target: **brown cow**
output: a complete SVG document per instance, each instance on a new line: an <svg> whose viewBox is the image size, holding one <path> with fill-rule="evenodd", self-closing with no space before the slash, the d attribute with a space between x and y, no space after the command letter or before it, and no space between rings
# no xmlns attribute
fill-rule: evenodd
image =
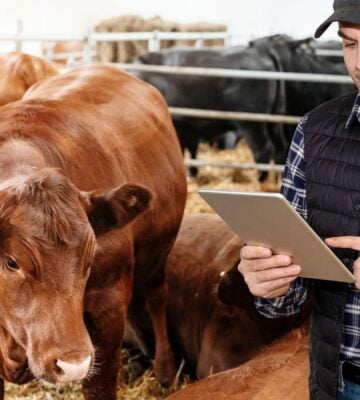
<svg viewBox="0 0 360 400"><path fill-rule="evenodd" d="M115 399L119 357L128 305L134 285L143 295L156 332L155 369L161 383L170 384L175 372L166 329L164 270L167 256L173 244L181 221L186 195L185 171L180 149L167 107L159 92L151 86L114 67L99 64L80 68L66 74L56 76L32 88L23 99L0 108L0 323L6 335L11 335L10 349L1 350L12 360L27 362L34 377L56 383L84 378L83 391L86 399ZM21 347L24 354L15 354ZM14 365L21 373L21 365Z"/></svg>
<svg viewBox="0 0 360 400"><path fill-rule="evenodd" d="M308 379L309 374L308 355L308 341L307 328L294 330L276 341L266 348L256 357L241 366L212 376L188 386L184 389L168 397L168 400L261 400L305 400L309 398Z"/></svg>
<svg viewBox="0 0 360 400"><path fill-rule="evenodd" d="M236 266L239 262L239 251L243 243L227 225L215 214L189 214L184 217L178 237L168 259L166 270L169 288L168 306L167 311L171 344L178 362L184 357L187 371L201 379L213 373L227 370L247 361L256 355L264 345L270 343L293 328L302 324L309 312L307 308L301 313L290 318L270 319L261 316L255 308L253 298L243 280L237 286L238 296L242 301L240 305L225 304L218 299L217 288L224 271ZM152 346L150 324L136 302L132 302L130 309L130 331L140 344L141 349L147 349L151 353Z"/></svg>
<svg viewBox="0 0 360 400"><path fill-rule="evenodd" d="M31 87L35 83L43 80L58 74L58 71L48 62L35 56L18 52L12 52L0 55L0 105L2 105L21 99L27 89Z"/></svg>

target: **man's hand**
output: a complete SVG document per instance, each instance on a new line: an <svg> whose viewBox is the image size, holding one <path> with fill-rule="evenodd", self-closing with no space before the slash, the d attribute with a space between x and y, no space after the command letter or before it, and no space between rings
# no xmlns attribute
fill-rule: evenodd
<svg viewBox="0 0 360 400"><path fill-rule="evenodd" d="M290 283L297 278L301 270L300 266L293 264L290 256L284 255L273 255L271 249L257 246L244 246L240 252L240 256L241 260L238 266L239 272L243 275L251 293L256 296L268 298L273 298L281 296L287 293L290 287Z"/></svg>
<svg viewBox="0 0 360 400"><path fill-rule="evenodd" d="M360 237L356 236L342 236L338 237L333 237L325 239L325 243L331 247L338 248L345 248L360 251ZM360 258L357 258L353 264L353 274L355 278L355 285L357 289L360 289Z"/></svg>

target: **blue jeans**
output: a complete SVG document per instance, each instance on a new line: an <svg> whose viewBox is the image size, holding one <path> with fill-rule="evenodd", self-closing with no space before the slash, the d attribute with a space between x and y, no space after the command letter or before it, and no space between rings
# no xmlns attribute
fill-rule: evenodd
<svg viewBox="0 0 360 400"><path fill-rule="evenodd" d="M360 398L360 384L356 384L352 382L343 379L342 373L342 369L343 361L340 361L340 366L338 384L338 393L337 400L359 400Z"/></svg>

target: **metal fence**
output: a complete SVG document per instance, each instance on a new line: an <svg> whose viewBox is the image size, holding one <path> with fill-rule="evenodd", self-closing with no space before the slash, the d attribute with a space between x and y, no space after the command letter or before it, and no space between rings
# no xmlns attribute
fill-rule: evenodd
<svg viewBox="0 0 360 400"><path fill-rule="evenodd" d="M196 41L196 47L200 47L205 39L223 39L226 45L231 45L235 39L242 36L225 32L162 32L158 31L148 32L97 33L89 31L86 35L30 35L22 33L22 25L19 24L17 34L0 35L0 41L14 41L16 50L21 51L23 42L54 42L58 41L67 42L82 42L84 47L82 63L89 63L94 53L92 47L93 43L102 42L127 41L142 40L148 41L148 51L154 51L159 50L161 41L181 39ZM350 76L320 74L295 73L283 72L259 71L188 67L133 64L124 64L114 63L120 68L130 71L143 71L170 74L196 75L212 77L259 79L329 83L352 83ZM275 115L255 113L236 112L169 107L171 114L199 118L236 120L275 123L295 124L299 122L301 116ZM284 167L283 165L249 163L245 164L232 164L220 162L210 162L195 160L187 160L187 166L212 166L224 168L255 168L261 171L267 171L271 170L282 171ZM319 55L328 56L340 55L339 50L316 49ZM82 54L77 51L77 55Z"/></svg>

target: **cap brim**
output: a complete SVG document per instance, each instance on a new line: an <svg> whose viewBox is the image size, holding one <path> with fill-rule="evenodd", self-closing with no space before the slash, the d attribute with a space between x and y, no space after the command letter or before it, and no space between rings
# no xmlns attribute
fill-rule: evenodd
<svg viewBox="0 0 360 400"><path fill-rule="evenodd" d="M315 32L314 37L319 38L325 31L329 27L332 22L341 22L353 24L360 24L360 7L356 7L352 6L352 7L345 8L336 11L319 26Z"/></svg>

